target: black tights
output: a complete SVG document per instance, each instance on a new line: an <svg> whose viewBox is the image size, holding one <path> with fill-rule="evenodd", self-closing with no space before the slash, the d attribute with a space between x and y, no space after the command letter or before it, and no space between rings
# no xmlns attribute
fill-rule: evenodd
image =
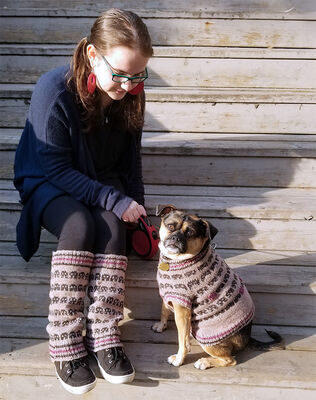
<svg viewBox="0 0 316 400"><path fill-rule="evenodd" d="M74 199L68 195L63 195L51 201L44 210L42 217L42 226L59 239L57 250L68 250L89 251L95 253L126 255L126 230L125 225L114 213L105 210L99 207L89 207Z"/></svg>

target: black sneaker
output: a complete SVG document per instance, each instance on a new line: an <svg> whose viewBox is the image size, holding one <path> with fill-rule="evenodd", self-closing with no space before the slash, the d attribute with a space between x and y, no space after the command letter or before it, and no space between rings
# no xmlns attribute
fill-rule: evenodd
<svg viewBox="0 0 316 400"><path fill-rule="evenodd" d="M96 385L96 378L93 372L90 368L86 361L86 357L69 361L58 361L54 363L55 365L56 373L63 387L68 391L73 394L83 394L93 389Z"/></svg>
<svg viewBox="0 0 316 400"><path fill-rule="evenodd" d="M125 353L122 347L114 347L99 351L95 353L92 353L96 359L101 373L105 380L111 383L116 384L129 383L133 381L135 375L135 371L131 363Z"/></svg>

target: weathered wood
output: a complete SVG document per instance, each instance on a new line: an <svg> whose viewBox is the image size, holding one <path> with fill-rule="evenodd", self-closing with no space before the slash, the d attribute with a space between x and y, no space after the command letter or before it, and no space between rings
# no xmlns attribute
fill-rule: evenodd
<svg viewBox="0 0 316 400"><path fill-rule="evenodd" d="M314 135L294 135L260 134L256 133L250 134L240 133L201 133L179 132L150 132L144 131L142 141L142 154L152 155L159 154L180 155L215 156L262 157L266 157L268 152L269 157L302 157L315 158L316 143L314 139ZM0 131L0 150L15 150L20 139L23 128L2 128Z"/></svg>
<svg viewBox="0 0 316 400"><path fill-rule="evenodd" d="M275 187L315 187L314 172L316 159L270 158L260 158L252 157L248 158L231 157L167 156L158 156L152 157L144 155L143 160L144 180L146 184L152 184L156 183L168 185L173 185L240 186Z"/></svg>
<svg viewBox="0 0 316 400"><path fill-rule="evenodd" d="M299 221L277 220L272 221L263 219L217 218L212 218L210 221L220 230L216 237L216 242L219 247L229 249L243 249L274 250L293 250L311 252L316 251L315 242L316 219ZM19 216L19 212L11 211L0 211L0 235L4 241L14 241L16 236L16 226ZM55 238L44 229L41 238L42 242L56 242ZM156 226L160 223L158 217L152 217L152 221Z"/></svg>
<svg viewBox="0 0 316 400"><path fill-rule="evenodd" d="M170 113L170 104L163 102L147 102L144 129L148 131L163 132L173 131L180 132L244 133L248 134L252 133L293 134L316 134L316 104L266 104L224 103L207 104L203 103L172 103L172 113ZM0 99L0 127L7 128L20 128L24 126L29 106L29 99Z"/></svg>
<svg viewBox="0 0 316 400"><path fill-rule="evenodd" d="M171 57L208 58L259 59L315 59L316 49L293 49L271 48L255 48L223 47L177 46L153 46L154 52L153 57ZM20 44L0 44L0 55L33 55L58 56L63 55L68 56L72 56L77 43L69 44Z"/></svg>
<svg viewBox="0 0 316 400"><path fill-rule="evenodd" d="M254 59L250 62L246 59L235 59L181 58L166 58L154 57L149 62L149 74L148 85L157 86L177 86L227 88L237 87L244 88L287 88L291 89L302 88L316 88L315 60L286 60ZM70 63L70 57L60 56L29 56L3 55L0 69L1 75L6 77L4 83L35 83L39 76L55 67ZM181 70L181 75L177 72Z"/></svg>
<svg viewBox="0 0 316 400"><path fill-rule="evenodd" d="M145 117L145 127L147 131L208 132L223 132L229 133L233 132L244 133L273 133L277 134L282 133L293 134L297 133L304 134L316 133L316 107L312 104L260 104L234 104L174 103L172 106L172 111L170 114L170 105L165 103L153 102L147 102L147 113Z"/></svg>
<svg viewBox="0 0 316 400"><path fill-rule="evenodd" d="M315 37L316 21L288 21L254 20L192 19L174 18L170 19L154 18L144 19L149 31L154 45L191 46L256 47L273 48L277 47L284 48L316 48L316 41ZM18 18L9 16L0 18L0 35L2 43L77 43L82 37L88 36L95 18L77 18L67 19L63 17L56 17L52 18L42 17L39 24L38 19L30 17Z"/></svg>
<svg viewBox="0 0 316 400"><path fill-rule="evenodd" d="M171 185L149 184L145 186L145 195L150 196L160 195L167 196L183 196L202 197L206 196L223 197L235 197L242 198L255 197L259 198L264 202L271 198L279 198L282 202L282 199L297 198L301 199L308 197L312 200L316 195L316 188L291 188L253 187L232 187L210 186L193 186L189 187L179 185L175 186ZM8 191L11 195L7 202L18 203L18 195L12 180L0 180L0 190L5 192ZM240 200L241 204L247 200ZM312 209L314 205L312 203L311 208Z"/></svg>
<svg viewBox="0 0 316 400"><path fill-rule="evenodd" d="M315 188L314 172L316 160L311 158L278 158L219 156L217 157L208 156L202 157L183 154L182 156L172 155L157 155L145 154L143 157L143 174L145 184L179 185L208 186L233 186L272 187L276 188L283 187L300 187ZM0 179L13 179L13 173L14 151L5 151L1 153L0 166ZM190 175L186 172L190 170Z"/></svg>
<svg viewBox="0 0 316 400"><path fill-rule="evenodd" d="M293 266L297 267L304 266L316 267L316 252L301 251L297 251L264 250L249 250L227 249L217 246L216 250L230 265L243 266L250 266L259 264L263 265L274 265ZM56 243L49 243L41 242L37 253L33 256L32 261L28 264L30 269L34 269L33 265L37 265L42 261L44 266L50 261L46 261L46 259L51 257L51 253L56 250ZM20 255L15 242L11 242L0 242L0 254L3 256L19 256L19 262L17 265L23 265L24 272L27 270L26 266L20 257ZM132 253L128 258L135 261L135 263L140 261L139 257ZM154 258L154 260L158 262L158 252ZM47 273L42 271L42 275L47 276ZM40 270L36 271L40 276L41 274ZM1 267L5 267L4 263ZM146 261L147 266L148 261Z"/></svg>
<svg viewBox="0 0 316 400"><path fill-rule="evenodd" d="M255 324L308 326L312 327L316 327L316 297L312 295L306 295L270 293L255 293L251 292L256 308L256 312L254 320ZM46 316L48 311L49 296L49 285L0 284L0 315L7 316ZM159 319L161 308L161 301L157 289L142 287L142 288L126 287L126 297L124 314L131 319Z"/></svg>
<svg viewBox="0 0 316 400"><path fill-rule="evenodd" d="M239 103L243 102L250 103L303 103L316 104L316 89L297 89L293 90L287 89L244 89L240 88L236 89L221 88L223 89L201 88L165 87L151 87L146 85L146 100L150 102L167 102L171 103L175 102L224 103ZM34 84L0 84L0 98L5 99L30 99L34 88Z"/></svg>
<svg viewBox="0 0 316 400"><path fill-rule="evenodd" d="M203 354L198 346L193 346L192 351L187 357L186 363L180 368L168 367L166 360L170 354L174 354L177 348L175 345L163 345L147 344L125 343L126 352L133 362L137 372L136 379L155 381L159 380L167 382L176 381L183 383L192 383L196 386L203 383L212 384L221 384L258 386L259 385L282 388L283 387L315 389L316 358L314 352L288 351L276 351L263 353L247 350L237 355L238 366L230 368L217 368L203 372L194 368L192 364ZM54 368L48 357L48 348L47 341L24 339L3 339L1 343L1 351L0 368L5 374L26 375L54 375Z"/></svg>
<svg viewBox="0 0 316 400"><path fill-rule="evenodd" d="M180 381L169 380L165 381L155 382L149 377L146 377L141 380L136 380L133 384L125 385L112 385L101 379L98 380L97 386L89 395L89 400L104 400L104 392L108 399L124 399L142 400L147 397L153 400L157 400L180 397L183 400L190 400L194 397L195 400L202 400L211 393L213 400L225 400L234 396L238 396L238 398L246 398L260 400L274 399L283 400L297 400L298 398L306 400L314 400L315 394L314 390L305 389L272 387L248 386L225 384L204 383L202 384L180 383ZM23 398L23 400L33 400L38 398L42 398L46 400L69 400L73 399L73 395L67 393L53 376L40 376L4 375L1 377L0 396L7 400L15 400L18 398ZM165 364L162 368L169 368Z"/></svg>
<svg viewBox="0 0 316 400"><path fill-rule="evenodd" d="M15 2L8 0L2 0L0 9L1 15L26 16L78 16L82 17L91 16L95 17L101 12L108 8L115 7L133 10L143 17L150 16L159 16L167 18L187 17L192 18L227 18L242 19L246 18L251 19L272 19L283 20L292 19L315 20L316 16L313 0L291 0L290 2L286 0L282 0L275 2L275 0L268 0L264 2L260 2L253 0L239 1L241 0L218 0L214 1L210 4L209 0L176 0L170 3L163 0L152 0L144 2L140 5L138 0L109 0L104 6L104 2L94 2L92 7L89 2L72 0L46 0L45 3L38 3L38 0L22 0Z"/></svg>
<svg viewBox="0 0 316 400"><path fill-rule="evenodd" d="M292 266L272 264L268 265L245 265L241 263L232 263L227 259L228 263L235 272L239 274L251 292L274 293L297 294L303 294L307 295L316 293L316 266L310 266L298 265ZM50 257L40 258L35 258L28 264L23 261L20 257L6 256L2 255L0 266L0 283L5 284L44 284L48 285L50 281ZM157 289L156 274L158 260L151 261L143 260L136 258L130 258L128 270L126 277L128 287L143 288L152 288Z"/></svg>
<svg viewBox="0 0 316 400"><path fill-rule="evenodd" d="M225 217L247 218L292 219L292 220L311 219L316 215L316 195L315 190L302 189L302 193L298 196L294 195L300 190L295 188L293 195L290 189L284 190L284 195L281 202L278 193L278 189L273 197L273 193L266 197L255 193L254 190L250 190L248 196L245 189L242 196L230 196L229 189L226 189L226 194L222 193L218 196L215 191L211 195L194 194L190 193L190 197L185 193L174 193L172 200L179 209L190 210L191 213L202 215L209 218L216 217L227 218ZM22 207L19 203L19 195L17 191L11 191L4 189L0 189L0 209L5 210L18 210ZM166 194L157 192L157 194L148 194L145 199L147 212L153 216L155 213L157 204L167 204L171 201L170 192Z"/></svg>
<svg viewBox="0 0 316 400"><path fill-rule="evenodd" d="M152 325L157 321L149 320L134 320L124 319L120 324L121 337L122 341L126 342L168 344L177 344L178 340L177 336L177 332L174 321L170 320L168 324L168 329L162 334L158 334L151 329ZM252 330L252 336L262 341L267 340L267 335L265 329L277 331L283 337L287 350L316 351L316 334L314 328L278 326L269 326L253 325ZM0 337L27 339L48 339L48 335L46 329L48 322L47 318L43 317L12 317L0 316ZM198 343L191 337L191 344L198 345Z"/></svg>

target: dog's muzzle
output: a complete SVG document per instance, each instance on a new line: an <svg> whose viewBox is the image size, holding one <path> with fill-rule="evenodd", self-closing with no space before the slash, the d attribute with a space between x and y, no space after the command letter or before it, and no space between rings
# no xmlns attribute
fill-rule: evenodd
<svg viewBox="0 0 316 400"><path fill-rule="evenodd" d="M187 249L187 241L183 233L178 231L174 233L164 240L163 244L166 249L170 252L175 253L186 253Z"/></svg>

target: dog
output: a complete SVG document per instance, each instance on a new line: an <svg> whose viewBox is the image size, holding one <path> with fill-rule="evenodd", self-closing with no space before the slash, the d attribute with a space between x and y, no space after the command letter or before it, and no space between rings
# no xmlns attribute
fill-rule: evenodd
<svg viewBox="0 0 316 400"><path fill-rule="evenodd" d="M213 225L195 215L191 215L177 209L174 205L169 204L157 207L156 215L161 217L161 225L159 230L160 242L160 257L157 274L160 295L163 299L161 314L161 320L153 325L152 329L159 333L167 328L168 318L173 311L178 334L178 353L168 357L168 363L177 366L182 365L187 354L190 350L190 332L209 357L204 357L195 362L194 366L201 370L214 367L222 367L233 366L237 364L234 354L242 350L247 346L260 350L284 349L283 338L278 334L271 331L266 331L273 341L264 343L251 338L251 329L254 316L254 304L242 280L238 276L214 250L211 241L218 231Z"/></svg>

